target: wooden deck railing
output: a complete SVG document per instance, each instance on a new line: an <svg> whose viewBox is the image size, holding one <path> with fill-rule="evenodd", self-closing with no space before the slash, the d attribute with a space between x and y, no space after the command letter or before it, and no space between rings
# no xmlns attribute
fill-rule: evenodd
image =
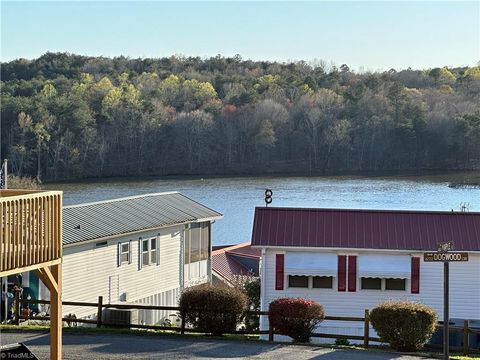
<svg viewBox="0 0 480 360"><path fill-rule="evenodd" d="M0 191L0 276L36 269L41 265L53 265L61 262L62 250L62 192L58 191L1 190Z"/></svg>

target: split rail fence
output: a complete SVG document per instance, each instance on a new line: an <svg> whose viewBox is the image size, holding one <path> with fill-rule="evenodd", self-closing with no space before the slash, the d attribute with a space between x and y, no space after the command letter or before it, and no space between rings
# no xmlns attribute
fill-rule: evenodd
<svg viewBox="0 0 480 360"><path fill-rule="evenodd" d="M103 309L118 309L129 310L133 309L144 310L153 310L176 311L180 314L180 308L172 306L161 306L133 304L103 304L103 296L98 296L98 303L63 301L61 305L68 306L91 307L97 308L97 317L95 320L89 319L81 319L63 318L62 320L68 323L70 322L92 324L97 326L133 328L155 330L166 330L178 332L182 334L189 333L204 333L204 331L186 327L185 317L181 316L181 326L146 325L144 324L120 324L103 321ZM313 333L311 337L336 339L357 340L363 341L363 347L368 348L370 342L382 342L379 338L370 336L370 327L369 310L366 308L364 317L355 317L325 316L325 320L336 321L359 322L363 323L364 331L364 335L352 335L321 333ZM15 311L14 322L17 326L20 320L50 320L50 316L26 316L20 313L21 305L36 304L45 304L49 306L50 302L45 300L32 300L20 299L16 292L15 301ZM463 347L449 347L455 351L461 351L466 355L477 349L470 349L469 342L470 334L475 334L480 335L480 330L476 329L470 328L468 320L464 320L464 327L449 327L450 332L463 332ZM259 335L268 335L268 340L273 341L276 333L274 328L269 323L269 330L237 330L228 334ZM268 311L246 311L245 316L269 316ZM437 326L442 327L441 322Z"/></svg>

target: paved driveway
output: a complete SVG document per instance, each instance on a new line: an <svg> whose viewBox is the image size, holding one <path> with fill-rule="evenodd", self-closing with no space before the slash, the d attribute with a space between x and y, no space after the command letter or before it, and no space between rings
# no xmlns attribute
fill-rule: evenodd
<svg viewBox="0 0 480 360"><path fill-rule="evenodd" d="M63 349L64 359L93 359L97 360L110 359L192 359L256 359L295 360L311 359L328 360L387 360L391 359L400 360L418 360L423 358L412 356L401 356L379 351L347 350L336 350L317 347L274 344L252 341L233 341L213 339L197 339L192 337L146 336L108 334L88 335L63 333ZM14 333L2 332L0 336L0 343L5 344L19 342L23 342L41 359L48 359L49 349L49 335L45 333Z"/></svg>

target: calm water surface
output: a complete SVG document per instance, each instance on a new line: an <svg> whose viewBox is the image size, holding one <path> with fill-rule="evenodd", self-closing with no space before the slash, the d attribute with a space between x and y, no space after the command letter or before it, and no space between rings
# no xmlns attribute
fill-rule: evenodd
<svg viewBox="0 0 480 360"><path fill-rule="evenodd" d="M138 180L110 180L80 183L58 184L48 184L44 188L64 190L64 205L76 204L149 193L172 191L178 191L222 213L225 217L213 225L213 244L233 244L250 240L255 206L264 206L264 188L273 189L273 206L379 209L459 210L461 202L470 202L470 211L480 211L480 189L454 189L448 187L449 182L458 179L458 175L438 176L425 177L389 177L381 178L337 177L258 177L171 180L158 179Z"/></svg>

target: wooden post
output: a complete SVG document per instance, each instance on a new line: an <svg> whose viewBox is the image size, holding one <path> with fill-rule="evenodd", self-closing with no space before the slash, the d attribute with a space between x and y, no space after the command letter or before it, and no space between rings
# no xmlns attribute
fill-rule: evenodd
<svg viewBox="0 0 480 360"><path fill-rule="evenodd" d="M369 344L369 310L367 309L365 310L364 325L364 347L367 348L368 348Z"/></svg>
<svg viewBox="0 0 480 360"><path fill-rule="evenodd" d="M19 325L20 307L20 292L16 290L15 289L14 296L15 305L14 310L14 325Z"/></svg>
<svg viewBox="0 0 480 360"><path fill-rule="evenodd" d="M50 360L56 360L62 358L62 282L62 264L57 264L51 266L51 274L55 282L50 290Z"/></svg>
<svg viewBox="0 0 480 360"><path fill-rule="evenodd" d="M185 333L185 329L186 323L185 316L186 318L185 314L182 313L181 316L181 334L184 335Z"/></svg>
<svg viewBox="0 0 480 360"><path fill-rule="evenodd" d="M274 341L274 330L272 325L270 321L269 322L269 339L267 340L272 341Z"/></svg>
<svg viewBox="0 0 480 360"><path fill-rule="evenodd" d="M101 327L102 323L102 316L103 300L103 296L99 296L98 299L97 316L97 327Z"/></svg>
<svg viewBox="0 0 480 360"><path fill-rule="evenodd" d="M465 356L468 356L469 352L469 320L464 320L463 335L463 352Z"/></svg>

